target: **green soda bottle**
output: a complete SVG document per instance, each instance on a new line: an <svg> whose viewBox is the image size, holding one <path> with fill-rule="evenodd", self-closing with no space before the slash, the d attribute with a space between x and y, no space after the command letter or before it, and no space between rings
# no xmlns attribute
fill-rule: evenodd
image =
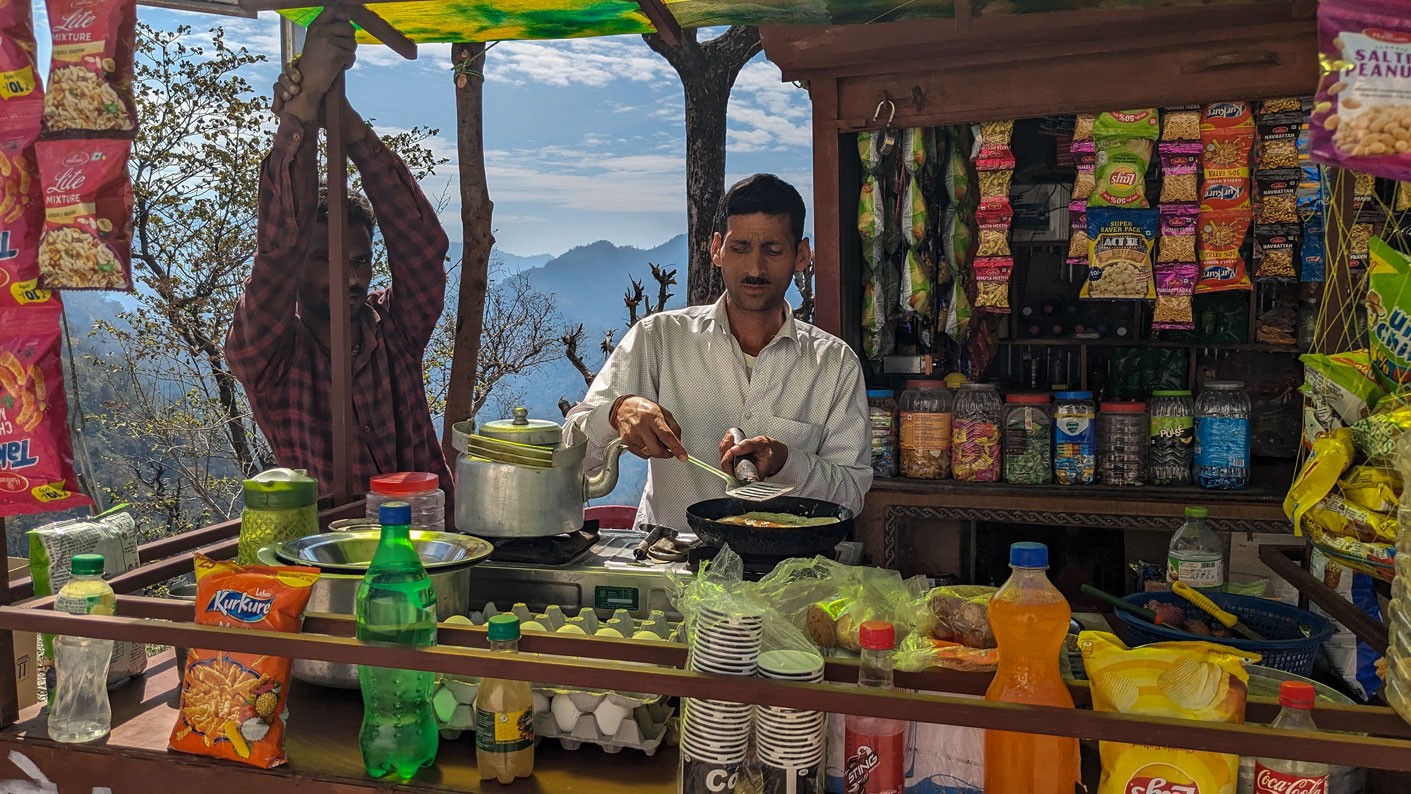
<svg viewBox="0 0 1411 794"><path fill-rule="evenodd" d="M381 539L356 596L356 638L366 642L424 647L436 645L436 598L432 583L409 536L411 507L405 502L388 502L380 506ZM430 702L435 674L428 672L362 666L358 669L365 710L359 738L365 768L374 779L392 775L403 781L410 780L420 770L434 763L440 738Z"/></svg>

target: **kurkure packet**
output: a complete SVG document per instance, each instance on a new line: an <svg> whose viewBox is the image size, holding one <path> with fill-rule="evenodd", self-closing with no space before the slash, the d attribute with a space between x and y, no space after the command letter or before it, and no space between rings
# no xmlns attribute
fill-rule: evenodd
<svg viewBox="0 0 1411 794"><path fill-rule="evenodd" d="M1177 642L1159 643L1129 649L1110 633L1085 631L1079 635L1079 643L1091 688L1094 711L1239 724L1244 722L1248 677L1244 665L1257 662L1260 655L1205 642ZM1214 794L1234 794L1238 781L1238 755L1102 741L1099 746L1102 768L1098 794L1123 794L1152 791L1187 791Z"/></svg>
<svg viewBox="0 0 1411 794"><path fill-rule="evenodd" d="M1411 179L1411 17L1403 0L1322 0L1318 5L1320 63L1322 72L1311 121L1312 153L1315 160L1382 177L1400 180Z"/></svg>
<svg viewBox="0 0 1411 794"><path fill-rule="evenodd" d="M1366 301L1373 369L1381 383L1393 394L1411 384L1411 257L1393 248L1380 238L1372 237L1369 243L1371 260L1368 270L1368 290Z"/></svg>
<svg viewBox="0 0 1411 794"><path fill-rule="evenodd" d="M243 653L191 649L183 678L178 718L170 739L171 750L215 757L264 768L276 767L288 761L284 753L285 713L292 668L292 659ZM195 568L198 589L195 624L292 633L300 632L303 614L319 571L310 567L239 566L233 562L216 560L197 554Z"/></svg>

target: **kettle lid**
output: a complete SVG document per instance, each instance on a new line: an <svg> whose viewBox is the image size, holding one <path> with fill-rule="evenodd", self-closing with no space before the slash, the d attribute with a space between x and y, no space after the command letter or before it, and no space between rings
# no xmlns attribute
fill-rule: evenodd
<svg viewBox="0 0 1411 794"><path fill-rule="evenodd" d="M562 426L550 420L530 419L526 408L518 407L513 410L513 419L485 422L479 429L479 434L499 440L542 446L552 446L560 444L562 440Z"/></svg>

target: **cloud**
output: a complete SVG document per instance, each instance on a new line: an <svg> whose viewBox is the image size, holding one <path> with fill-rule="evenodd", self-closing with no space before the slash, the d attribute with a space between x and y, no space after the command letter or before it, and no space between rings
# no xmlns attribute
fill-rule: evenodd
<svg viewBox="0 0 1411 794"><path fill-rule="evenodd" d="M746 66L739 75L732 93L728 115L728 150L733 153L783 150L790 147L810 147L812 139L811 112L807 92L789 83L782 82L777 67L766 61L757 59Z"/></svg>
<svg viewBox="0 0 1411 794"><path fill-rule="evenodd" d="M676 85L676 75L668 63L649 49L639 37L611 37L595 39L577 39L562 41L506 41L496 45L487 57L487 79L521 85L528 83L560 87L581 86L600 88L617 82L650 83L669 80L671 85Z"/></svg>

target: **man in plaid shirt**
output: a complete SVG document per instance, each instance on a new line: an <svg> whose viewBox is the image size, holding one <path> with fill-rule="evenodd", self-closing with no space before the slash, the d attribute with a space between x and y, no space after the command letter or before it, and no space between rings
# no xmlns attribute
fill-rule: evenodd
<svg viewBox="0 0 1411 794"><path fill-rule="evenodd" d="M330 289L328 270L328 205L319 185L317 140L324 97L337 76L353 64L355 45L353 28L341 12L325 13L311 25L302 57L285 71L275 89L274 105L280 121L272 149L262 166L259 189L258 250L224 348L229 367L246 389L256 419L281 466L307 469L328 491L332 481L330 299L348 300L352 314L353 393L355 430L351 456L355 488L366 488L373 474L421 470L437 474L448 496L453 483L424 396L422 357L443 308L446 282L444 262L449 243L434 211L404 163L388 149L349 105L343 107L343 132L348 154L359 171L368 200L349 195L344 245L349 283ZM370 293L374 209L385 240L392 281L391 288Z"/></svg>

